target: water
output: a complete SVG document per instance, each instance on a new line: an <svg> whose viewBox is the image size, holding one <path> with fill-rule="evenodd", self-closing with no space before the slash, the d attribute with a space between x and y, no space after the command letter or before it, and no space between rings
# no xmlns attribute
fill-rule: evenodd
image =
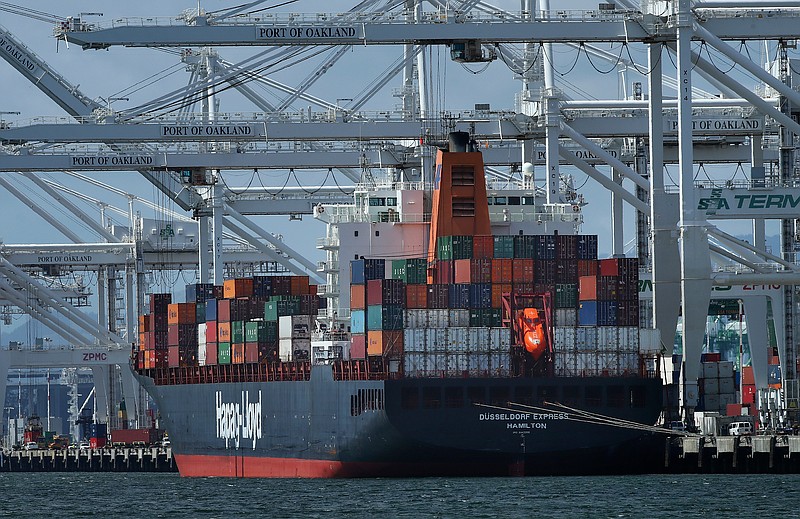
<svg viewBox="0 0 800 519"><path fill-rule="evenodd" d="M800 475L665 475L610 477L365 479L337 480L280 480L184 479L172 474L67 473L0 473L0 517L50 517L217 518L250 517L293 518L343 517L354 518L555 518L588 517L593 518L758 517L796 517L800 494Z"/></svg>

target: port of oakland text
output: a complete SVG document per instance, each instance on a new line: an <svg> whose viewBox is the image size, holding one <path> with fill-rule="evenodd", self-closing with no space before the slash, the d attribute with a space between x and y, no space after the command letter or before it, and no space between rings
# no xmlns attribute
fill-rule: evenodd
<svg viewBox="0 0 800 519"><path fill-rule="evenodd" d="M258 27L256 30L256 39L260 40L269 39L291 39L314 38L356 38L356 29L353 27Z"/></svg>
<svg viewBox="0 0 800 519"><path fill-rule="evenodd" d="M568 420L570 416L566 413L480 413L478 417L480 421L499 421L506 422L506 429L546 429L547 425L546 421L555 420Z"/></svg>
<svg viewBox="0 0 800 519"><path fill-rule="evenodd" d="M97 166L101 167L120 166L153 166L154 160L152 156L134 155L123 155L119 156L70 156L72 166Z"/></svg>
<svg viewBox="0 0 800 519"><path fill-rule="evenodd" d="M240 402L224 402L222 391L217 391L215 397L216 427L216 437L225 440L225 447L230 449L230 442L233 441L234 448L238 449L242 440L252 440L252 450L256 449L257 440L262 438L262 398L261 391L258 392L258 400L251 403L249 391L242 390Z"/></svg>
<svg viewBox="0 0 800 519"><path fill-rule="evenodd" d="M254 131L251 125L241 125L162 125L160 133L162 137L181 137L214 136L247 136L254 135Z"/></svg>

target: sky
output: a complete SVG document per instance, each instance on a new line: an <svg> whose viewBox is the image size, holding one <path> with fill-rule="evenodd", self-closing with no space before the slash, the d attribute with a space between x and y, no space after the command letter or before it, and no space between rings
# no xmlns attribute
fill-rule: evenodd
<svg viewBox="0 0 800 519"><path fill-rule="evenodd" d="M130 100L113 100L113 108L120 109L136 105L186 83L189 75L179 66L177 56L156 50L118 47L97 51L86 51L53 38L50 24L0 11L0 23L86 95L104 103L110 98L126 96ZM490 103L493 109L513 109L515 95L522 85L500 60L493 62L481 73L474 73L448 59L446 49L439 47L433 53L439 70L437 107L450 110L470 109L477 103ZM24 2L28 8L63 16L102 12L104 16L84 15L84 20L105 23L121 17L174 17L184 10L197 7L197 1L162 1L112 2L96 0L32 0ZM364 87L365 79L375 77L400 54L400 48L374 47L353 48L310 92L332 102L342 98L351 98ZM0 61L0 79L4 92L0 102L0 112L19 111L20 115L0 114L5 119L22 124L34 117L64 115L62 110L4 61ZM573 86L572 97L579 98L578 90L595 99L617 99L621 89L617 73L601 74L582 56L571 69L576 57L576 50L557 48L555 58L558 80L567 91ZM68 243L67 239L4 190L0 190L0 240L8 244L37 243ZM601 254L610 252L610 195L583 174L575 173L575 181L590 204L584 210L586 222L583 233L599 234ZM316 239L324 233L324 225L306 216L303 222L290 222L286 216L258 219L268 230L281 233L288 244L314 261L323 260L323 254L314 247ZM163 199L154 188L134 172L103 172L89 175L132 194L153 200ZM349 9L355 2L301 0L278 8L274 12L339 12ZM125 199L95 190L57 172L46 176L124 209L128 206ZM365 108L370 110L393 109L399 100L391 96L391 89L399 87L399 81L393 81ZM275 78L290 84L299 83L313 69L310 62L279 73ZM253 111L254 107L239 96L221 96L221 112ZM256 53L259 48L218 48L221 56L234 62ZM174 71L167 79L152 86L132 92L128 88L164 70ZM233 187L247 185L253 172L225 172L226 183ZM264 185L283 185L288 172L261 172ZM597 2L573 0L557 3L559 8L587 9L596 8ZM222 0L201 0L200 5L208 11L242 3ZM632 210L625 207L626 241L634 239ZM500 7L517 12L520 4L517 0L500 0L492 3ZM99 218L98 206L90 204L82 206ZM90 242L97 239L91 233L79 230ZM152 211L140 208L144 217L154 217ZM644 53L634 49L634 57L644 60ZM114 216L115 224L126 225L125 220ZM311 183L320 181L312 174L306 178ZM60 218L69 218L58 209L53 209ZM745 232L749 226L742 224L735 228ZM263 5L268 6L283 2L271 1ZM730 176L730 170L720 174Z"/></svg>

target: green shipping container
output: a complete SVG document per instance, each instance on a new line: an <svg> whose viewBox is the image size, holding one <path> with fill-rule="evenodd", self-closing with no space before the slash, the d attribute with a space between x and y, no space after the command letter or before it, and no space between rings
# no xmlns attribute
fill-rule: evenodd
<svg viewBox="0 0 800 519"><path fill-rule="evenodd" d="M245 342L245 321L235 321L231 323L231 342L234 343L240 344Z"/></svg>
<svg viewBox="0 0 800 519"><path fill-rule="evenodd" d="M494 236L494 258L514 258L514 236L500 235L502 236Z"/></svg>
<svg viewBox="0 0 800 519"><path fill-rule="evenodd" d="M471 259L473 255L473 245L474 241L472 236L467 235L452 236L452 259L456 260L461 259Z"/></svg>
<svg viewBox="0 0 800 519"><path fill-rule="evenodd" d="M556 308L577 308L578 301L577 294L577 284L556 284Z"/></svg>
<svg viewBox="0 0 800 519"><path fill-rule="evenodd" d="M453 243L452 236L437 236L436 253L436 259L448 260L453 259Z"/></svg>
<svg viewBox="0 0 800 519"><path fill-rule="evenodd" d="M264 342L266 339L266 321L251 321L245 323L245 343L254 342Z"/></svg>
<svg viewBox="0 0 800 519"><path fill-rule="evenodd" d="M231 343L227 342L219 342L218 345L218 364L231 364Z"/></svg>
<svg viewBox="0 0 800 519"><path fill-rule="evenodd" d="M264 319L267 321L277 321L280 316L296 315L300 314L301 305L300 298L296 296L273 296L270 301L266 302L265 305Z"/></svg>
<svg viewBox="0 0 800 519"><path fill-rule="evenodd" d="M402 305L372 305L367 308L367 331L390 330L399 330L403 329L403 309Z"/></svg>
<svg viewBox="0 0 800 519"><path fill-rule="evenodd" d="M202 323L206 321L206 305L205 301L200 303L196 303L196 323Z"/></svg>
<svg viewBox="0 0 800 519"><path fill-rule="evenodd" d="M487 308L485 309L474 309L470 310L470 327L498 327L502 325L502 311L498 308Z"/></svg>
<svg viewBox="0 0 800 519"><path fill-rule="evenodd" d="M407 284L426 284L427 280L427 260L422 258L414 258L412 259L393 260L392 265L392 279L398 279L403 281Z"/></svg>

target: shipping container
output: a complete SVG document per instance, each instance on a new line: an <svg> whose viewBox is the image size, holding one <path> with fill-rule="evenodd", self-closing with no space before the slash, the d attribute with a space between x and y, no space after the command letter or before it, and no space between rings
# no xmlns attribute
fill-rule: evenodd
<svg viewBox="0 0 800 519"><path fill-rule="evenodd" d="M530 235L518 235L513 237L514 249L513 254L514 258L521 259L536 259L536 249L538 240L536 236Z"/></svg>
<svg viewBox="0 0 800 519"><path fill-rule="evenodd" d="M374 305L367 308L367 331L384 330L402 330L403 324L403 309L401 305Z"/></svg>
<svg viewBox="0 0 800 519"><path fill-rule="evenodd" d="M600 337L600 329L595 327L579 327L575 329L575 346L577 351L595 351L599 350Z"/></svg>
<svg viewBox="0 0 800 519"><path fill-rule="evenodd" d="M363 334L351 334L350 357L352 359L365 359L367 354L367 349L366 336Z"/></svg>
<svg viewBox="0 0 800 519"><path fill-rule="evenodd" d="M503 294L511 294L513 290L513 286L510 284L492 284L492 308L502 308L503 304Z"/></svg>
<svg viewBox="0 0 800 519"><path fill-rule="evenodd" d="M425 284L427 277L427 260L423 258L414 258L410 259L401 259L392 261L392 278L400 280L407 284Z"/></svg>
<svg viewBox="0 0 800 519"><path fill-rule="evenodd" d="M405 299L405 307L412 309L422 309L427 308L427 285L423 284L410 284L405 287L406 296Z"/></svg>
<svg viewBox="0 0 800 519"><path fill-rule="evenodd" d="M599 300L617 300L618 277L601 275L597 279L597 295Z"/></svg>
<svg viewBox="0 0 800 519"><path fill-rule="evenodd" d="M260 299L265 300L269 298L272 294L272 276L253 276L253 296Z"/></svg>
<svg viewBox="0 0 800 519"><path fill-rule="evenodd" d="M214 365L218 364L218 343L212 343L210 342L206 344L206 350L205 365Z"/></svg>
<svg viewBox="0 0 800 519"><path fill-rule="evenodd" d="M597 300L597 276L581 276L579 279L579 300L582 301Z"/></svg>
<svg viewBox="0 0 800 519"><path fill-rule="evenodd" d="M492 284L507 284L513 282L513 259L507 259L503 258L499 259L496 258L492 260Z"/></svg>
<svg viewBox="0 0 800 519"><path fill-rule="evenodd" d="M224 299L232 299L246 297L251 297L253 294L253 282L252 278L237 278L233 279L225 280L223 285L224 289Z"/></svg>
<svg viewBox="0 0 800 519"><path fill-rule="evenodd" d="M378 305L400 305L404 304L405 294L405 286L403 281L394 279L382 279L378 280L369 280L366 285L367 299L367 306Z"/></svg>
<svg viewBox="0 0 800 519"><path fill-rule="evenodd" d="M351 333L356 334L362 334L366 333L366 310L351 310L350 323Z"/></svg>
<svg viewBox="0 0 800 519"><path fill-rule="evenodd" d="M385 278L385 273L386 267L385 260L381 259L361 259L351 261L351 284L365 284L369 280Z"/></svg>
<svg viewBox="0 0 800 519"><path fill-rule="evenodd" d="M290 294L299 296L302 295L309 295L309 276L301 275L294 275L290 277Z"/></svg>
<svg viewBox="0 0 800 519"><path fill-rule="evenodd" d="M243 343L239 344L235 343L231 343L231 364L245 364L245 344Z"/></svg>
<svg viewBox="0 0 800 519"><path fill-rule="evenodd" d="M598 241L598 237L595 235L578 235L576 246L577 258L580 260L597 260ZM589 274L584 275L596 275L596 272Z"/></svg>
<svg viewBox="0 0 800 519"><path fill-rule="evenodd" d="M403 330L374 330L367 333L367 355L383 356L389 358L401 358L403 351Z"/></svg>
<svg viewBox="0 0 800 519"><path fill-rule="evenodd" d="M505 259L510 259L514 258L515 246L515 236L498 235L493 237L494 243L493 258L498 259L502 258Z"/></svg>
<svg viewBox="0 0 800 519"><path fill-rule="evenodd" d="M151 314L155 314L159 313L166 314L168 309L168 305L172 303L172 295L168 293L158 294L159 293L149 294L149 309Z"/></svg>
<svg viewBox="0 0 800 519"><path fill-rule="evenodd" d="M578 321L580 326L597 326L597 301L581 301L579 304Z"/></svg>
<svg viewBox="0 0 800 519"><path fill-rule="evenodd" d="M196 324L196 303L169 303L167 312L168 318L168 324L172 325L181 324Z"/></svg>
<svg viewBox="0 0 800 519"><path fill-rule="evenodd" d="M245 321L232 321L230 326L231 330L231 342L235 344L243 344L245 341Z"/></svg>
<svg viewBox="0 0 800 519"><path fill-rule="evenodd" d="M168 326L168 346L195 346L198 344L197 329L195 324L172 324Z"/></svg>
<svg viewBox="0 0 800 519"><path fill-rule="evenodd" d="M556 261L557 268L556 275L556 282L562 284L578 284L578 269L577 260L571 259L561 259Z"/></svg>
<svg viewBox="0 0 800 519"><path fill-rule="evenodd" d="M597 277L597 273L598 263L596 260L583 260L579 259L577 264L578 266L578 276L581 277L586 276Z"/></svg>
<svg viewBox="0 0 800 519"><path fill-rule="evenodd" d="M217 313L216 320L221 323L222 322L231 322L231 300L227 299L217 299L216 302L216 309Z"/></svg>
<svg viewBox="0 0 800 519"><path fill-rule="evenodd" d="M546 260L556 260L556 239L555 235L535 235L535 259Z"/></svg>
<svg viewBox="0 0 800 519"><path fill-rule="evenodd" d="M556 259L561 260L577 260L577 250L578 236L574 235L566 235L560 234L556 236Z"/></svg>
<svg viewBox="0 0 800 519"><path fill-rule="evenodd" d="M618 303L614 301L597 300L597 324L600 326L617 326L617 307Z"/></svg>
<svg viewBox="0 0 800 519"><path fill-rule="evenodd" d="M557 326L566 326L573 327L578 325L577 314L577 307L571 308L558 308L555 310L554 323Z"/></svg>
<svg viewBox="0 0 800 519"><path fill-rule="evenodd" d="M475 259L492 259L494 256L494 237L491 235L477 235L473 237L473 252L472 257Z"/></svg>
<svg viewBox="0 0 800 519"><path fill-rule="evenodd" d="M450 284L454 282L455 274L455 265L453 260L437 260L432 266L433 278L434 284Z"/></svg>
<svg viewBox="0 0 800 519"><path fill-rule="evenodd" d="M278 296L287 296L292 295L292 285L291 276L285 275L281 275L277 276L273 276L271 280L271 297Z"/></svg>
<svg viewBox="0 0 800 519"><path fill-rule="evenodd" d="M310 360L311 344L310 339L279 339L279 356L282 361L295 361Z"/></svg>
<svg viewBox="0 0 800 519"><path fill-rule="evenodd" d="M620 326L638 326L640 317L639 306L639 301L635 300L629 301L621 300L617 302L617 324Z"/></svg>
<svg viewBox="0 0 800 519"><path fill-rule="evenodd" d="M522 258L524 259L512 259L512 283L535 283L535 261L531 259Z"/></svg>
<svg viewBox="0 0 800 519"><path fill-rule="evenodd" d="M195 284L189 284L185 286L185 302L195 302L199 303L214 298L214 285L210 283L199 283Z"/></svg>
<svg viewBox="0 0 800 519"><path fill-rule="evenodd" d="M294 315L292 316L280 316L278 322L278 339L310 339L313 324L311 316L305 315Z"/></svg>
<svg viewBox="0 0 800 519"><path fill-rule="evenodd" d="M577 284L556 284L555 289L556 293L555 302L555 308L576 308L578 303L577 290Z"/></svg>
<svg viewBox="0 0 800 519"><path fill-rule="evenodd" d="M470 308L470 284L449 284L448 304L449 308L456 309L466 309Z"/></svg>
<svg viewBox="0 0 800 519"><path fill-rule="evenodd" d="M427 302L428 308L435 309L447 309L449 306L449 284L434 284L432 285L427 285Z"/></svg>
<svg viewBox="0 0 800 519"><path fill-rule="evenodd" d="M480 284L472 284L468 285L469 289L469 308L474 309L487 309L492 307L492 285L487 283Z"/></svg>
<svg viewBox="0 0 800 519"><path fill-rule="evenodd" d="M555 285L557 280L557 262L554 260L546 259L542 259L535 262L535 278L534 282L537 284L546 285Z"/></svg>
<svg viewBox="0 0 800 519"><path fill-rule="evenodd" d="M366 286L362 284L352 284L350 287L350 308L354 310L362 310L366 308Z"/></svg>

